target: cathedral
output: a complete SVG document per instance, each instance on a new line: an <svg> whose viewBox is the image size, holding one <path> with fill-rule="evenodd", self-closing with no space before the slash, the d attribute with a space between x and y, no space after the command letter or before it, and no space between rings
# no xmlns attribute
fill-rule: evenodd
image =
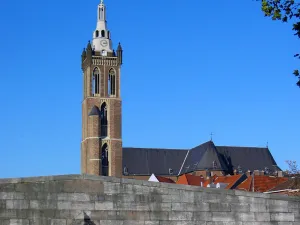
<svg viewBox="0 0 300 225"><path fill-rule="evenodd" d="M97 21L96 28L93 33L93 37L92 42L88 42L87 47L83 50L82 55L83 87L82 120L81 163L81 173L105 176L125 177L130 178L147 180L152 174L165 176L174 179L183 174L190 174L208 176L213 174L222 175L241 173L246 173L261 172L269 174L275 174L282 171L277 165L268 148L217 146L211 141L201 144L191 149L162 149L140 148L127 148L122 146L122 112L121 87L121 69L123 61L123 52L120 42L114 51L110 31L108 30L106 18L107 16L106 6L102 0L97 8Z"/></svg>

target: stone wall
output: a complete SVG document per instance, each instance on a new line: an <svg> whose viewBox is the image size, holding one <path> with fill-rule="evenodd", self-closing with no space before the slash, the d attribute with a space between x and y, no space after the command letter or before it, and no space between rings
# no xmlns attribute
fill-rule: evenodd
<svg viewBox="0 0 300 225"><path fill-rule="evenodd" d="M85 175L67 175L65 176L43 177L16 179L0 179L0 225L49 225L151 225L271 225L300 225L300 199L296 197L287 197L237 191L229 191L189 186L160 183L153 183L142 181Z"/></svg>

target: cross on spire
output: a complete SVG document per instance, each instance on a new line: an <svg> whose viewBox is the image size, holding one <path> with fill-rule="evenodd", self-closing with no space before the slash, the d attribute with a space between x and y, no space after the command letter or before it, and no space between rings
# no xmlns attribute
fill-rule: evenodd
<svg viewBox="0 0 300 225"><path fill-rule="evenodd" d="M214 140L213 139L213 133L211 131L210 135L211 137L210 141Z"/></svg>

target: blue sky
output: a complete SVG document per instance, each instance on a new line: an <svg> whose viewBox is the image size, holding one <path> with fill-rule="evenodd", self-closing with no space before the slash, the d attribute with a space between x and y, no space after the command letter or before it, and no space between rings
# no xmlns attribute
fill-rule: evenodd
<svg viewBox="0 0 300 225"><path fill-rule="evenodd" d="M297 160L300 164L299 116L300 106L299 101L300 91L295 84L297 80L290 74L300 63L292 57L298 51L299 41L293 34L291 25L272 21L261 14L259 2L248 0L212 1L180 0L148 1L135 0L119 1L106 0L108 12L108 24L115 47L120 40L124 50L124 63L122 71L123 127L123 145L130 147L192 148L210 139L210 132L214 133L214 141L216 145L251 146L265 147L267 143L279 166L285 168L285 159ZM96 25L97 6L100 0L79 1L63 0L42 1L38 0L21 1L1 0L0 24L1 28L0 45L1 74L0 91L3 98L0 113L0 140L1 146L0 169L0 177L15 177L80 173L81 110L82 92L81 52L91 38Z"/></svg>

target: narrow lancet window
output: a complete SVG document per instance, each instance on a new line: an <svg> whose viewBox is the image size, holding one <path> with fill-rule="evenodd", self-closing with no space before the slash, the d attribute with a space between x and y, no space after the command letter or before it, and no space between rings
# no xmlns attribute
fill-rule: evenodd
<svg viewBox="0 0 300 225"><path fill-rule="evenodd" d="M96 96L100 94L100 70L96 67L93 72L92 88L92 92L93 96Z"/></svg>
<svg viewBox="0 0 300 225"><path fill-rule="evenodd" d="M101 37L105 37L105 31L103 29L101 32Z"/></svg>
<svg viewBox="0 0 300 225"><path fill-rule="evenodd" d="M101 137L106 137L108 132L107 133L108 127L107 111L107 107L106 103L103 103L101 106L101 116L100 114L101 118Z"/></svg>
<svg viewBox="0 0 300 225"><path fill-rule="evenodd" d="M99 174L103 176L108 176L109 174L109 166L108 153L109 155L108 150L108 145L105 143L102 148L101 151L101 155L102 159L101 157L102 165L102 174Z"/></svg>
<svg viewBox="0 0 300 225"><path fill-rule="evenodd" d="M108 95L111 96L115 96L116 94L116 78L114 69L112 69L109 71L108 86Z"/></svg>

